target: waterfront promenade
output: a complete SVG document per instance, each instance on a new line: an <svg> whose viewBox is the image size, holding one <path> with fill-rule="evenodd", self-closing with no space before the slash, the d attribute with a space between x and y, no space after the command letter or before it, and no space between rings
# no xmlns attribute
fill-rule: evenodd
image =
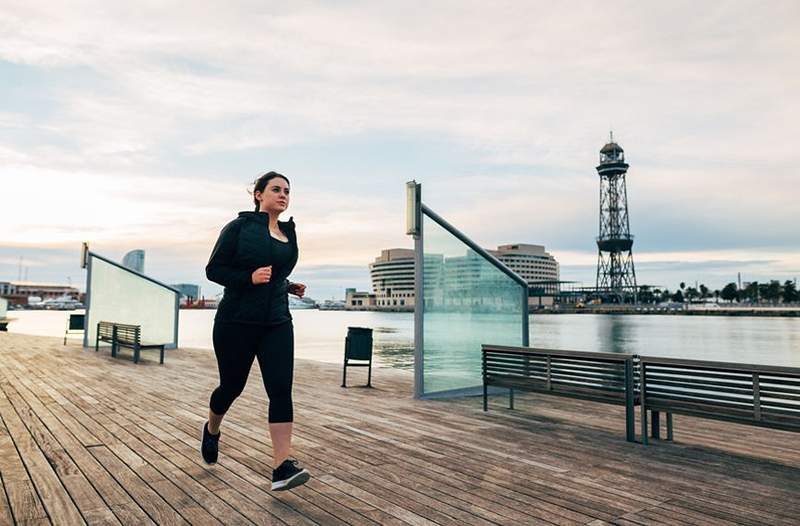
<svg viewBox="0 0 800 526"><path fill-rule="evenodd" d="M505 397L494 397L490 412L483 414L479 398L450 401L414 401L410 372L384 368L373 371L375 389L341 388L341 366L299 359L295 371L295 445L299 459L315 476L308 485L291 492L271 493L265 398L257 366L242 397L235 403L222 429L220 463L210 467L201 462L197 439L205 416L208 396L217 381L213 352L187 349L168 351L165 366L159 366L149 353L139 365L71 344L62 347L60 339L0 333L0 523L127 524L410 524L414 525L637 524L797 524L800 513L800 434L748 427L676 416L676 443L654 441L650 447L624 442L623 408L542 395L518 395L516 411L505 409ZM358 385L366 371L348 371L348 384Z"/></svg>

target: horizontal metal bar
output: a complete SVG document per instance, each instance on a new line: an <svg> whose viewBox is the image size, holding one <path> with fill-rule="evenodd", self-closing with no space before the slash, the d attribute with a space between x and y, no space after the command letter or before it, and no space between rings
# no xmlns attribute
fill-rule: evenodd
<svg viewBox="0 0 800 526"><path fill-rule="evenodd" d="M767 386L774 385L778 385L791 386L799 390L800 390L800 380L796 380L791 378L778 378L774 376L760 375L761 381L763 385Z"/></svg>
<svg viewBox="0 0 800 526"><path fill-rule="evenodd" d="M89 251L86 256L94 257L105 262L122 270L138 276L153 283L179 294L180 291L168 285L137 271L124 266L123 265L98 254L93 252Z"/></svg>
<svg viewBox="0 0 800 526"><path fill-rule="evenodd" d="M685 378L706 378L718 380L724 380L748 382L752 381L752 373L731 374L731 373L709 371L705 370L683 370L659 368L655 368L649 365L646 367L648 379L652 375L658 375L662 377Z"/></svg>
<svg viewBox="0 0 800 526"><path fill-rule="evenodd" d="M648 372L647 379L648 385L652 384L671 385L684 385L688 387L699 387L718 388L716 387L753 391L753 386L752 382L743 382L739 383L726 381L703 379L684 377L668 377L660 375L653 375Z"/></svg>
<svg viewBox="0 0 800 526"><path fill-rule="evenodd" d="M495 257L474 242L459 230L429 208L423 203L421 203L421 212L426 215L459 240L492 264L502 272L521 286L528 290L528 283L520 276Z"/></svg>
<svg viewBox="0 0 800 526"><path fill-rule="evenodd" d="M645 396L648 402L654 398L662 398L671 397L677 400L693 401L705 403L718 403L722 404L731 403L753 408L753 401L752 397L744 397L740 398L731 396L701 393L695 393L684 391L677 391L661 389L651 389L649 385L646 388Z"/></svg>
<svg viewBox="0 0 800 526"><path fill-rule="evenodd" d="M498 378L487 378L487 385L492 385L508 387L512 387L516 389L538 392L576 393L587 394L595 393L596 396L603 396L606 398L624 399L625 390L608 388L600 386L592 386L577 384L558 382L553 382L549 390L545 382L533 382L507 377L500 377Z"/></svg>
<svg viewBox="0 0 800 526"><path fill-rule="evenodd" d="M728 362L693 360L639 356L640 363L648 365L671 365L689 368L711 369L714 370L736 372L750 372L783 374L800 378L800 368L790 367L761 365L755 364L747 364Z"/></svg>
<svg viewBox="0 0 800 526"><path fill-rule="evenodd" d="M601 372L619 374L624 374L625 370L624 363L608 362L601 362L581 360L567 360L555 358L549 362L553 368L568 370L594 372ZM486 357L486 363L521 364L519 365L529 364L531 367L536 366L545 366L548 362L546 357L538 357L516 356L512 359L511 355L501 356L492 355Z"/></svg>
<svg viewBox="0 0 800 526"><path fill-rule="evenodd" d="M754 395L754 390L752 385L745 387L728 387L716 385L710 385L707 383L702 383L680 382L664 380L652 380L648 375L646 388L649 392L652 388L663 387L671 387L690 390L688 392L702 391L749 395Z"/></svg>
<svg viewBox="0 0 800 526"><path fill-rule="evenodd" d="M585 358L599 361L616 362L623 362L628 359L633 359L635 355L622 353L613 353L582 351L559 350L519 347L488 344L482 344L482 351L488 353L503 353L512 354L550 356L563 356L575 358Z"/></svg>
<svg viewBox="0 0 800 526"><path fill-rule="evenodd" d="M772 407L776 408L780 408L789 409L795 412L800 417L800 404L796 404L776 401L772 400L766 400L762 398L761 403L762 410L767 410Z"/></svg>

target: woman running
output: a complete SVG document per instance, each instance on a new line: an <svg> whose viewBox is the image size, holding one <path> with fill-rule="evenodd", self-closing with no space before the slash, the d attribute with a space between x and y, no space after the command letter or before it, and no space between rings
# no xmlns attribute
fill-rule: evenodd
<svg viewBox="0 0 800 526"><path fill-rule="evenodd" d="M269 403L268 420L273 452L272 490L287 490L307 482L311 475L291 457L291 446L293 414L292 393L294 339L292 318L288 306L288 292L303 298L305 285L287 281L297 261L298 249L293 217L287 223L277 219L288 208L290 189L288 178L278 173L270 172L258 177L253 188L255 212L242 212L222 229L206 268L207 278L225 287L215 318L213 330L213 342L221 382L211 395L208 420L203 426L201 451L205 463L212 464L217 461L221 421L231 405L244 389L253 360L257 357Z"/></svg>

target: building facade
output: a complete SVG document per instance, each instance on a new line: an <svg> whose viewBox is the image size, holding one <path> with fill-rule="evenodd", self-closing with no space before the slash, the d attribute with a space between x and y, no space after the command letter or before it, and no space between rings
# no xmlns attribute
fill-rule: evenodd
<svg viewBox="0 0 800 526"><path fill-rule="evenodd" d="M395 310L413 310L414 302L414 277L415 273L414 256L414 250L410 249L395 248L382 250L381 255L374 260L369 266L373 292L375 299L375 305L378 309Z"/></svg>
<svg viewBox="0 0 800 526"><path fill-rule="evenodd" d="M82 299L79 289L68 285L28 282L0 282L0 297L6 298L11 305L28 305L28 297L36 297L42 300L52 299L67 296L77 300Z"/></svg>
<svg viewBox="0 0 800 526"><path fill-rule="evenodd" d="M372 285L372 293L347 290L346 308L354 310L413 310L415 301L414 288L415 265L413 249L394 248L382 250L380 255L369 266ZM426 266L425 281L426 299L440 304L458 302L458 291L464 288L464 293L476 285L492 287L492 279L504 279L493 269L487 269L486 262L478 255L469 250L465 255L452 257L434 254L425 254ZM486 250L528 282L530 289L529 306L548 306L553 304L552 289L558 287L560 271L558 261L540 245L518 243L498 246L496 250ZM437 299L433 296L445 292L451 297Z"/></svg>
<svg viewBox="0 0 800 526"><path fill-rule="evenodd" d="M124 255L122 263L123 266L132 270L144 274L145 258L145 254L144 250L138 249L130 251Z"/></svg>
<svg viewBox="0 0 800 526"><path fill-rule="evenodd" d="M180 300L181 304L191 304L197 302L200 298L200 285L181 283L183 284L174 284L170 286L176 289L180 292Z"/></svg>
<svg viewBox="0 0 800 526"><path fill-rule="evenodd" d="M548 289L557 288L560 277L560 271L559 264L552 255L545 251L545 247L541 245L527 244L509 244L500 246L495 250L488 251L508 267L523 278L529 285L532 294L529 298L529 306L551 306L554 298L550 295L543 296L535 293L538 289L545 289L541 292L553 292Z"/></svg>
<svg viewBox="0 0 800 526"><path fill-rule="evenodd" d="M364 291L357 291L354 289L346 289L345 310L375 310L375 294Z"/></svg>

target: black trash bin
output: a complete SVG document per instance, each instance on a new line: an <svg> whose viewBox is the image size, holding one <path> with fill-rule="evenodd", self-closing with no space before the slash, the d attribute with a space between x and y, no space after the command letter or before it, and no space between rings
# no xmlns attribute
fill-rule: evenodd
<svg viewBox="0 0 800 526"><path fill-rule="evenodd" d="M79 331L83 332L85 329L85 314L70 314L67 322L67 326L65 332L63 345L66 345L67 340L67 336L70 332L75 331Z"/></svg>
<svg viewBox="0 0 800 526"><path fill-rule="evenodd" d="M345 340L345 350L342 387L346 387L346 375L347 367L369 367L367 387L371 387L372 346L373 342L371 328L355 327L348 327L348 333ZM348 363L354 359L357 363Z"/></svg>

